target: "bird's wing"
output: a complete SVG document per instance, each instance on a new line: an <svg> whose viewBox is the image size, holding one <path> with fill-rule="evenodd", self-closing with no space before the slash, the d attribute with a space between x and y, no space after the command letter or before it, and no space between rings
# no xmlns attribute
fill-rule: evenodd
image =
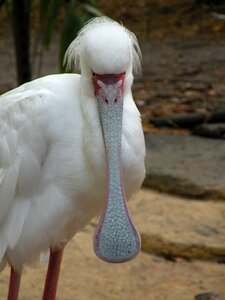
<svg viewBox="0 0 225 300"><path fill-rule="evenodd" d="M46 108L46 94L48 91L42 90L38 90L30 88L25 85L1 96L0 99L0 263L7 247L13 248L19 237L29 208L31 198L40 181L41 173L41 168L46 152L46 140L42 110Z"/></svg>

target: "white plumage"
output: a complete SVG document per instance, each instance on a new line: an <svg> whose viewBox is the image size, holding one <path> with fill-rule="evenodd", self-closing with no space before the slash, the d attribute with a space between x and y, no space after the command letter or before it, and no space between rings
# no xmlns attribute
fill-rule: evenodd
<svg viewBox="0 0 225 300"><path fill-rule="evenodd" d="M132 99L131 88L133 78L132 68L139 69L139 50L137 42L133 34L117 23L106 18L98 18L85 26L68 50L66 58L70 66L78 60L80 61L81 75L70 74L52 75L41 78L25 84L1 96L0 101L0 251L0 260L2 268L7 261L16 270L21 272L24 264L30 263L39 256L41 252L50 248L54 249L64 245L96 215L102 210L107 187L106 160L103 136L97 102L95 98L92 80L92 73L105 74L117 74L125 71L121 155L125 191L127 199L138 190L143 180L145 171L144 164L145 148L139 113Z"/></svg>

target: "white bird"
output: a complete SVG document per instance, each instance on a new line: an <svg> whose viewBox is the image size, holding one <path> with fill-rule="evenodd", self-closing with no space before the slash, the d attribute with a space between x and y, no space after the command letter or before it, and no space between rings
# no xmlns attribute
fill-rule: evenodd
<svg viewBox="0 0 225 300"><path fill-rule="evenodd" d="M120 262L134 258L140 247L139 235L131 219L125 200L130 198L140 187L144 178L145 170L144 164L145 150L144 140L139 113L132 98L131 88L133 80L133 71L140 70L140 51L135 35L116 22L104 17L93 19L84 27L68 48L65 58L69 67L79 62L82 75L72 74L50 75L27 83L1 96L0 102L0 261L2 270L7 263L12 267L9 287L8 300L14 300L18 298L21 273L25 264L29 264L39 257L41 252L50 249L50 257L43 298L45 300L55 299L56 289L63 249L66 244L74 235L88 224L92 218L103 210L102 215L94 237L94 246L96 254L105 261Z"/></svg>

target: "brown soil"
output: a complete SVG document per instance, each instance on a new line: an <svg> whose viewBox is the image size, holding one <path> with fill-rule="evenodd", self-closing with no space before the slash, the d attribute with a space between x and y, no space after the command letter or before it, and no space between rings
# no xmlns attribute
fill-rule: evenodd
<svg viewBox="0 0 225 300"><path fill-rule="evenodd" d="M224 264L219 264L215 262L192 261L188 261L178 257L172 259L159 257L141 252L134 260L124 264L110 264L100 261L93 253L92 246L93 226L88 226L83 232L78 234L66 247L63 260L58 292L57 300L72 300L76 299L83 300L160 300L194 300L195 295L208 292L218 294L221 300L225 300L225 288L224 284L225 274ZM37 265L34 269L28 268L22 278L20 296L19 300L40 300L45 279L46 265L42 264ZM7 267L0 277L0 300L6 300L9 269ZM145 197L155 197L155 194L144 190L135 197L137 201L141 200ZM170 201L171 197L164 196L164 201ZM161 208L158 208L158 213L161 214ZM158 219L157 214L157 210L154 218ZM167 221L171 222L171 215Z"/></svg>

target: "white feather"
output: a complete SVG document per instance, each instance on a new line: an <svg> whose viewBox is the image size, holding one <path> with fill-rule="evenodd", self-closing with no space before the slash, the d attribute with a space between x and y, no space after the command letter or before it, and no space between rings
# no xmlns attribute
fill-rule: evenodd
<svg viewBox="0 0 225 300"><path fill-rule="evenodd" d="M86 47L85 42L86 37L87 39L87 33L89 34L93 32L97 32L98 38L98 43L96 43L96 46L99 46L99 42L101 45L101 41L105 41L105 37L108 37L110 44L112 45L114 41L114 36L118 36L118 32L120 33L119 38L121 44L125 44L126 49L127 47L127 38L129 41L129 45L131 53L131 63L135 74L140 74L141 70L141 53L136 36L130 31L118 23L112 20L107 17L97 17L87 22L85 26L81 29L76 38L70 45L67 51L64 59L64 63L68 69L72 69L74 66L79 69L81 62L81 57L84 52L84 47ZM99 29L103 29L105 32L99 32ZM108 41L106 39L106 49L108 49L107 45ZM122 55L120 49L118 49L119 54ZM116 43L116 47L118 47L118 43Z"/></svg>

